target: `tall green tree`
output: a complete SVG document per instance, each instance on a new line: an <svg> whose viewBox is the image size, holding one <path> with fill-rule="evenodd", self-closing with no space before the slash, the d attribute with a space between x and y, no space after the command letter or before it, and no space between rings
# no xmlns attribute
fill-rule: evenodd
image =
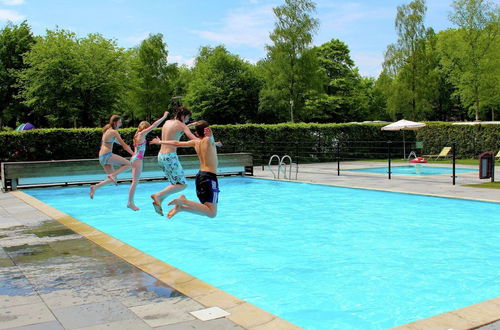
<svg viewBox="0 0 500 330"><path fill-rule="evenodd" d="M320 46L313 49L318 65L317 76L321 77L323 87L319 94L313 90L309 94L305 104L305 109L310 116L309 121L324 122L346 122L350 121L363 120L367 114L369 98L367 93L370 83L366 84L360 75L351 58L349 49L347 45L338 39L333 39Z"/></svg>
<svg viewBox="0 0 500 330"><path fill-rule="evenodd" d="M273 9L276 18L275 27L270 36L272 44L266 46L268 56L260 64L264 73L265 84L260 97L260 111L265 115L277 112L277 119L281 120L288 117L291 122L296 121L296 114L301 112L304 102L304 97L314 84L316 70L313 53L311 47L313 36L319 25L319 21L311 16L316 7L315 2L308 0L285 0L283 5ZM289 116L283 115L288 112Z"/></svg>
<svg viewBox="0 0 500 330"><path fill-rule="evenodd" d="M453 11L450 15L450 19L458 28L457 33L450 34L444 41L444 65L450 68L452 82L457 88L461 99L464 105L472 110L476 120L480 120L480 115L482 103L496 103L495 96L499 93L498 69L499 65L498 58L499 51L498 40L500 29L500 7L491 1L485 0L455 0L452 4Z"/></svg>
<svg viewBox="0 0 500 330"><path fill-rule="evenodd" d="M132 83L130 94L133 105L133 116L142 120L152 120L161 115L167 108L174 91L174 82L177 77L177 65L167 63L168 50L162 34L152 34L142 42L138 48L134 50L131 62L131 68L133 77L131 77Z"/></svg>
<svg viewBox="0 0 500 330"><path fill-rule="evenodd" d="M388 46L383 66L384 73L391 79L391 88L387 90L388 110L394 118L402 116L411 119L421 120L426 118L427 114L431 109L432 87L434 83L431 79L435 77L428 74L432 70L429 66L431 60L427 51L427 40L434 32L425 28L424 21L426 10L425 0L413 0L409 4L398 6L395 24L398 39L396 44Z"/></svg>
<svg viewBox="0 0 500 330"><path fill-rule="evenodd" d="M10 126L16 125L16 122L22 122L34 119L29 116L30 109L15 97L20 92L16 82L18 73L27 67L22 55L30 50L35 42L30 26L25 21L20 24L16 25L9 23L0 31L0 128L5 125Z"/></svg>
<svg viewBox="0 0 500 330"><path fill-rule="evenodd" d="M186 103L193 112L194 116L205 119L212 124L229 124L253 122L257 116L260 82L251 65L236 55L230 53L222 46L212 47L202 47L198 56L190 78L185 99Z"/></svg>
<svg viewBox="0 0 500 330"><path fill-rule="evenodd" d="M45 123L40 122L51 127L95 127L105 122L111 113L118 110L117 106L123 90L123 83L126 79L127 74L124 63L124 51L116 46L116 42L106 39L98 34L91 34L84 38L78 38L74 33L64 30L48 31L46 36L39 39L29 52L24 55L24 60L28 67L19 73L20 96L25 104L32 109L40 116L45 119Z"/></svg>

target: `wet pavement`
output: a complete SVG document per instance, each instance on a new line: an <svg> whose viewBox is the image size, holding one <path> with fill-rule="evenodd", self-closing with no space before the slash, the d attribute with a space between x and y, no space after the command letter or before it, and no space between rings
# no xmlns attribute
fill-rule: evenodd
<svg viewBox="0 0 500 330"><path fill-rule="evenodd" d="M34 208L10 194L0 192L0 329L243 329L225 318L202 322L188 313L206 307L174 290L160 281L119 258L90 241L78 235Z"/></svg>

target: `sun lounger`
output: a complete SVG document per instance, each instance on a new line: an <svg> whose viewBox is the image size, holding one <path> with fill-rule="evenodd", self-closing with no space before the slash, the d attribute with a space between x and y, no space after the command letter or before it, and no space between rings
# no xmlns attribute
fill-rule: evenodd
<svg viewBox="0 0 500 330"><path fill-rule="evenodd" d="M435 155L425 155L424 157L428 158L429 160L433 158L434 157L435 159L433 160L436 160L440 158L447 158L452 156L450 155L452 147L444 147L439 154Z"/></svg>

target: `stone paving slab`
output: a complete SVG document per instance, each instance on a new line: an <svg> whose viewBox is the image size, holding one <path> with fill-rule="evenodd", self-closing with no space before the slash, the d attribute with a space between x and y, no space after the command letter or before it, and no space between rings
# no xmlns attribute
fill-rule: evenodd
<svg viewBox="0 0 500 330"><path fill-rule="evenodd" d="M8 329L11 330L64 330L64 329L61 324L57 321L50 321L52 322L47 322L30 325L12 328Z"/></svg>
<svg viewBox="0 0 500 330"><path fill-rule="evenodd" d="M131 310L146 322L150 327L156 327L185 321L194 320L195 318L188 313L205 307L191 299L188 299L179 297L168 301L140 306L132 307Z"/></svg>
<svg viewBox="0 0 500 330"><path fill-rule="evenodd" d="M131 320L138 320L137 316L122 304L118 302L106 301L105 302L93 303L54 309L52 311L62 325L66 329L75 329L88 326L91 326L108 323L116 321Z"/></svg>
<svg viewBox="0 0 500 330"><path fill-rule="evenodd" d="M199 320L195 320L173 324L159 327L156 327L155 330L235 330L244 329L238 326L223 317L222 319L219 319L203 322Z"/></svg>
<svg viewBox="0 0 500 330"><path fill-rule="evenodd" d="M147 330L154 329L149 326L142 320L136 319L126 320L95 325L95 326L84 327L82 328L77 328L77 330L104 330L102 329L111 330Z"/></svg>
<svg viewBox="0 0 500 330"><path fill-rule="evenodd" d="M0 310L0 329L5 329L22 326L46 322L52 321L56 320L54 316L47 306L41 302L36 303L22 305L6 307Z"/></svg>

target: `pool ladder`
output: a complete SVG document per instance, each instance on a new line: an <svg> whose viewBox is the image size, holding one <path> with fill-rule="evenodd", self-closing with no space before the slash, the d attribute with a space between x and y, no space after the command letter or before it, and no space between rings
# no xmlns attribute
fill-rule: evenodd
<svg viewBox="0 0 500 330"><path fill-rule="evenodd" d="M280 178L280 172L283 172L283 178L291 180L292 178L292 168L294 164L295 166L295 180L297 180L298 172L298 165L297 163L293 163L291 158L289 155L285 155L280 159L279 155L275 155L277 154L271 156L269 160L268 167L271 172L272 173L274 178ZM272 164L273 159L277 158L278 162L277 174L273 171ZM288 167L288 178L287 175L287 165ZM284 161L288 159L288 164Z"/></svg>

